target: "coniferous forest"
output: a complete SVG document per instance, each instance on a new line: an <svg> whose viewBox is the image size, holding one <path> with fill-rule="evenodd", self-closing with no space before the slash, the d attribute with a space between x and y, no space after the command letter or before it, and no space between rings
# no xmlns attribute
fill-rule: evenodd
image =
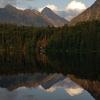
<svg viewBox="0 0 100 100"><path fill-rule="evenodd" d="M74 26L70 26L66 25L62 27L57 28L53 27L39 27L39 28L27 26L20 26L9 24L0 24L0 74L2 74L6 73L6 74L18 72L33 72L37 70L37 68L33 66L37 66L40 68L38 68L38 69L47 71L49 73L51 68L53 72L57 70L59 73L60 68L56 69L58 68L54 67L56 68L44 67L45 68L39 67L37 64L37 60L35 56L35 53L38 52L42 52L48 54L46 55L52 54L50 55L58 54L58 53L71 55L78 54L80 55L85 54L89 54L93 53L94 54L99 55L100 51L100 21L93 21L89 22L85 22L79 23L78 24ZM91 75L93 76L94 72L93 71L95 68L95 74L97 74L100 70L100 69L98 66L94 68L94 66L83 68L85 67L81 66L80 67L78 71L80 71L84 69L88 71L92 69ZM75 68L72 67L70 71L70 69L71 68L66 66L62 69L64 70L67 69L67 71L71 72L74 70L77 74L77 67ZM100 76L98 73L98 77ZM52 62L53 63L54 59Z"/></svg>

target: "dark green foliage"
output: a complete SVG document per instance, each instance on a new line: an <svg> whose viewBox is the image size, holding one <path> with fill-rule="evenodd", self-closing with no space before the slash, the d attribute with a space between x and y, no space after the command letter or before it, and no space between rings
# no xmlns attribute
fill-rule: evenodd
<svg viewBox="0 0 100 100"><path fill-rule="evenodd" d="M67 52L100 52L100 44L99 46L100 42L100 22L98 21L93 21L91 22L86 22L80 23L75 26L71 27L64 26L64 27L58 30L58 32L57 32L50 37L49 39L48 46L48 50L50 51L55 50L59 51L63 50L64 53L64 51Z"/></svg>
<svg viewBox="0 0 100 100"><path fill-rule="evenodd" d="M37 60L36 56L36 52L38 52L38 55L41 50L41 48L43 49L42 51L46 50L48 54L54 53L52 54L58 53L65 54L65 53L69 54L69 55L74 53L79 55L86 54L95 53L93 54L99 55L100 51L100 21L93 21L91 22L85 22L77 24L76 26L70 27L66 25L66 26L59 28L49 27L49 26L45 28L43 27L38 28L34 27L29 27L12 25L2 24L0 26L0 74L6 73L7 74L12 73L29 72L33 72L37 70L45 71L50 72L54 72L58 71L59 72L62 70L63 73L66 73L63 71L67 70L69 74L69 72L76 72L84 70L84 73L88 71L89 73L90 69L91 69L95 70L96 74L100 71L100 69L97 65L97 67L89 67L82 68L85 66L77 65L76 66L81 68L78 68L74 69L74 67L71 68L72 65L67 65L70 66L66 68L65 65L61 70L61 66L62 66L60 62L55 67L49 66L50 67L44 66L40 66ZM91 72L90 76L92 76L94 75L94 71L93 73ZM71 59L68 61L69 56L67 59L67 62L70 62ZM72 62L73 66L75 65L74 62ZM84 61L85 60L81 60L80 62ZM57 62L54 60L52 60L56 62L53 63L56 63ZM97 63L99 66L99 61ZM64 61L63 58L61 59ZM66 62L62 63L64 64ZM100 75L97 76L100 77ZM82 65L84 64L83 62Z"/></svg>

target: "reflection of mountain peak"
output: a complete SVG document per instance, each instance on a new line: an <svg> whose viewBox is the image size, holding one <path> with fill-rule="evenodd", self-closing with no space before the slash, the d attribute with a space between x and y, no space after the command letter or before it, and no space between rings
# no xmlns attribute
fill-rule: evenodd
<svg viewBox="0 0 100 100"><path fill-rule="evenodd" d="M40 15L40 12L34 9L31 10L35 13L35 14Z"/></svg>
<svg viewBox="0 0 100 100"><path fill-rule="evenodd" d="M13 5L8 4L4 7L8 9L10 8L11 10L11 8L14 9L16 7L11 6Z"/></svg>
<svg viewBox="0 0 100 100"><path fill-rule="evenodd" d="M8 91L8 90L4 88L0 88L0 98L2 98L2 100L23 100L24 97L24 100L68 100L66 99L75 100L94 100L92 96L86 91L82 89L82 88L72 81L71 82L70 78L66 78L63 80L59 80L61 81L56 82L50 87L46 89L40 85L45 81L46 83L48 83L47 80L48 77L48 80L52 80L50 79L56 75L58 75L59 78L61 75L59 77L59 74L54 74L48 75L44 77L44 75L42 74L26 75L22 74L24 75L18 75L12 76L12 75L8 77L4 76L2 77L0 77L0 85L3 82L7 83L7 85L12 84L14 85L15 83L19 85L21 85L20 87L19 87L12 91ZM28 88L27 87L27 86L30 87L29 85L31 81L32 85L32 88ZM55 81L53 80L49 82L51 82L51 83ZM21 81L24 82L22 85L21 84ZM34 89L33 86L34 88L34 83L35 84L36 84ZM3 79L3 77L4 77L4 80ZM14 80L11 79L13 78ZM2 82L1 80L3 80ZM8 83L7 81L8 79ZM26 83L27 85L25 85ZM25 86L26 86L25 88L24 86ZM42 77L44 78L41 78Z"/></svg>
<svg viewBox="0 0 100 100"><path fill-rule="evenodd" d="M9 4L5 6L4 10L6 10L12 12L12 13L17 11L16 7L13 6Z"/></svg>
<svg viewBox="0 0 100 100"><path fill-rule="evenodd" d="M41 85L38 86L38 88L46 92L52 93L57 91L59 89L64 89L65 92L71 96L79 95L84 92L84 89L82 88L71 80L70 78L66 78L63 80L61 80L54 84L50 87L45 89L46 88ZM49 76L48 79L49 81ZM44 78L44 80L45 80L45 79ZM52 84L52 81L51 82Z"/></svg>

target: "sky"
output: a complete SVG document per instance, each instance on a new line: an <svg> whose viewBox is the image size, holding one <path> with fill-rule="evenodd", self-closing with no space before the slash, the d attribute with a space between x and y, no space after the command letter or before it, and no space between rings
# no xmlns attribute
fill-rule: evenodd
<svg viewBox="0 0 100 100"><path fill-rule="evenodd" d="M88 7L92 4L94 4L92 3L96 0L17 0L16 3L17 6L21 8L26 8L37 9L41 9L47 6L55 10L65 10L68 5L72 2L74 2L76 5L77 8L77 3L80 3L80 8L81 10L81 5L83 8L82 4L83 5L87 7ZM7 0L9 1L13 1L15 0ZM6 1L8 1L6 0L4 0Z"/></svg>
<svg viewBox="0 0 100 100"><path fill-rule="evenodd" d="M81 5L83 8L82 4L83 5L87 7L88 7L92 4L94 4L92 3L96 0L0 0L0 7L2 7L6 5L7 4L11 4L16 6L20 8L25 8L38 9L42 8L46 6L48 6L56 10L65 10L68 5L72 2L76 3L76 7L78 2L79 4L80 2L80 8L81 10Z"/></svg>
<svg viewBox="0 0 100 100"><path fill-rule="evenodd" d="M23 10L26 9L35 9L39 11L42 11L43 8L47 7L51 9L56 12L59 11L64 11L71 14L71 16L69 16L69 19L72 18L72 15L76 15L80 13L86 9L90 6L96 1L94 0L0 0L0 6L1 8L8 4L14 5L16 7ZM68 19L68 16L67 17Z"/></svg>

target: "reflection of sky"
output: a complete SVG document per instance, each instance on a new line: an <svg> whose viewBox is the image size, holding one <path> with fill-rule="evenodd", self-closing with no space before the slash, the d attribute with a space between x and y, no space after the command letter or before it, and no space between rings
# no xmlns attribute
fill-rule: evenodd
<svg viewBox="0 0 100 100"><path fill-rule="evenodd" d="M48 92L52 92L51 93L57 90L58 89L62 89L66 91L70 96L73 96L78 95L84 92L83 88L82 88L68 78L64 79L63 81L59 82L48 89L45 90L40 84L39 88L41 89Z"/></svg>
<svg viewBox="0 0 100 100"><path fill-rule="evenodd" d="M0 88L0 100L94 100L90 94L75 83L68 78L66 78L66 79L55 84L53 86L46 90L40 85L36 88L31 88L21 87L11 92L6 89Z"/></svg>

